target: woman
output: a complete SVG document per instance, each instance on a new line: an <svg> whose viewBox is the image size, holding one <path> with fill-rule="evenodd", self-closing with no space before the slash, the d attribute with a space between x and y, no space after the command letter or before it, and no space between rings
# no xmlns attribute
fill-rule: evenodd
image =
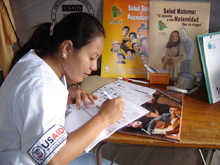
<svg viewBox="0 0 220 165"><path fill-rule="evenodd" d="M165 56L162 57L162 62L163 64L162 69L167 70L169 71L170 75L170 79L172 80L176 80L177 76L180 71L180 61L184 59L186 57L183 45L180 42L179 32L176 30L174 30L171 34L168 42L167 43L166 47Z"/></svg>
<svg viewBox="0 0 220 165"><path fill-rule="evenodd" d="M135 41L133 44L132 42L132 47L134 54L138 57L139 57L141 53L141 48L140 50L139 46Z"/></svg>
<svg viewBox="0 0 220 165"><path fill-rule="evenodd" d="M126 54L127 54L126 58L127 60L131 60L131 61L135 60L135 58L133 54L133 51L130 49L128 49Z"/></svg>
<svg viewBox="0 0 220 165"><path fill-rule="evenodd" d="M125 56L124 53L117 53L117 57L118 59L117 64L125 64L127 63L123 60L125 60Z"/></svg>
<svg viewBox="0 0 220 165"><path fill-rule="evenodd" d="M140 46L144 52L145 51L148 52L148 41L146 37L142 37L140 40Z"/></svg>
<svg viewBox="0 0 220 165"><path fill-rule="evenodd" d="M134 32L130 32L129 35L129 39L131 43L135 41L134 40L138 39L137 38L137 34Z"/></svg>
<svg viewBox="0 0 220 165"><path fill-rule="evenodd" d="M50 23L46 23L39 25L27 43L16 53L12 63L12 67L0 90L0 164L34 164L33 162L40 164L67 164L80 155L90 143L94 141L104 128L120 119L123 113L123 102L121 97L104 102L97 115L80 128L68 135L63 127L65 120L65 116L67 101L70 105L75 98L76 104L78 110L82 98L86 109L88 106L88 99L94 104L97 97L82 90L78 89L77 85L71 83L76 82L80 82L89 75L92 71L97 69L97 60L100 56L104 48L104 29L97 19L86 13L73 13L68 15L55 25Z"/></svg>

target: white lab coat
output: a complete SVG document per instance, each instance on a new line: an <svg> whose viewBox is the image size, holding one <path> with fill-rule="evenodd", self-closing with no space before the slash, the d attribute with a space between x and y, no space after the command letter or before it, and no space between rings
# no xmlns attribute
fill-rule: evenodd
<svg viewBox="0 0 220 165"><path fill-rule="evenodd" d="M6 164L22 164L29 165L33 164L33 154L28 154L28 150L34 152L30 150L38 139L40 139L47 144L46 139L41 139L44 135L50 137L46 133L51 132L50 128L54 126L63 126L65 121L65 115L67 104L68 91L65 82L62 82L48 65L31 50L17 63L6 78L0 89L0 162L1 165ZM61 147L65 144L66 140L58 141L59 145L53 152L50 152L49 156L43 160L43 164L49 163L49 161ZM47 153L47 150L43 151ZM59 135L62 134L58 132Z"/></svg>

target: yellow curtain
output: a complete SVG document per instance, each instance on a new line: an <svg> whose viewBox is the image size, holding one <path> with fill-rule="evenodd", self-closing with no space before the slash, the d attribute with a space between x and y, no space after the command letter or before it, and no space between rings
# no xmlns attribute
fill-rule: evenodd
<svg viewBox="0 0 220 165"><path fill-rule="evenodd" d="M3 0L0 0L0 68L1 68L3 72L4 78L7 76L14 53L12 47L15 42L17 42L17 40L12 27L10 21L8 17L9 14L11 21L12 22L14 27L14 20L13 18L9 0L4 0L4 2L3 4ZM8 9L7 10L6 12L6 7ZM8 13L7 15L7 12L8 10ZM5 4L5 6L3 5Z"/></svg>

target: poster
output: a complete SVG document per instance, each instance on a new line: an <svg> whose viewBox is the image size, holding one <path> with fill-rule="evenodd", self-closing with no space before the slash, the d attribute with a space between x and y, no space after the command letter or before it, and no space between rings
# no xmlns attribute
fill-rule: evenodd
<svg viewBox="0 0 220 165"><path fill-rule="evenodd" d="M149 1L127 0L103 0L103 25L105 29L106 34L105 43L105 47L102 55L101 68L101 77L117 77L140 78L146 78L147 74L146 67L145 69L144 65L148 60L148 47L149 25Z"/></svg>
<svg viewBox="0 0 220 165"><path fill-rule="evenodd" d="M201 68L201 59L199 58L198 47L196 40L196 36L202 34L206 33L209 29L210 3L206 2L189 2L167 1L150 1L150 13L149 36L149 44L148 65L156 69L168 70L170 74L170 80L176 80L179 72L185 72L190 73L196 76L198 81L200 78L202 69Z"/></svg>

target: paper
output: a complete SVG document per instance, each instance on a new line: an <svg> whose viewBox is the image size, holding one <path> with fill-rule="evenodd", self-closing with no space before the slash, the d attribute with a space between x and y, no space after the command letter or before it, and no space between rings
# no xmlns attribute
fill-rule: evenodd
<svg viewBox="0 0 220 165"><path fill-rule="evenodd" d="M219 34L215 34L203 37L204 56L204 57L206 68L206 73L205 73L207 77L209 82L207 84L211 93L211 102L214 103L220 101L220 64L219 66L220 58L220 53L219 55L220 49L220 34L218 33Z"/></svg>
<svg viewBox="0 0 220 165"><path fill-rule="evenodd" d="M109 84L101 88L94 92L94 94L98 96L99 100L96 101L96 105L93 105L93 104L89 102L88 110L83 107L83 103L82 101L80 110L77 110L75 105L72 105L72 107L69 114L66 118L65 125L65 127L68 132L72 132L82 126L94 116L97 114L102 104L107 98L104 94L104 91L107 91L109 95L113 98L120 96L124 97L123 98L124 106L124 112L122 118L116 122L116 123L109 126L105 129L102 132L86 149L85 151L88 152L100 141L108 137L114 133L117 130L128 124L138 118L149 112L149 111L142 107L140 105L150 99L155 90L150 88L144 87L127 82L125 81L119 80L117 81Z"/></svg>

